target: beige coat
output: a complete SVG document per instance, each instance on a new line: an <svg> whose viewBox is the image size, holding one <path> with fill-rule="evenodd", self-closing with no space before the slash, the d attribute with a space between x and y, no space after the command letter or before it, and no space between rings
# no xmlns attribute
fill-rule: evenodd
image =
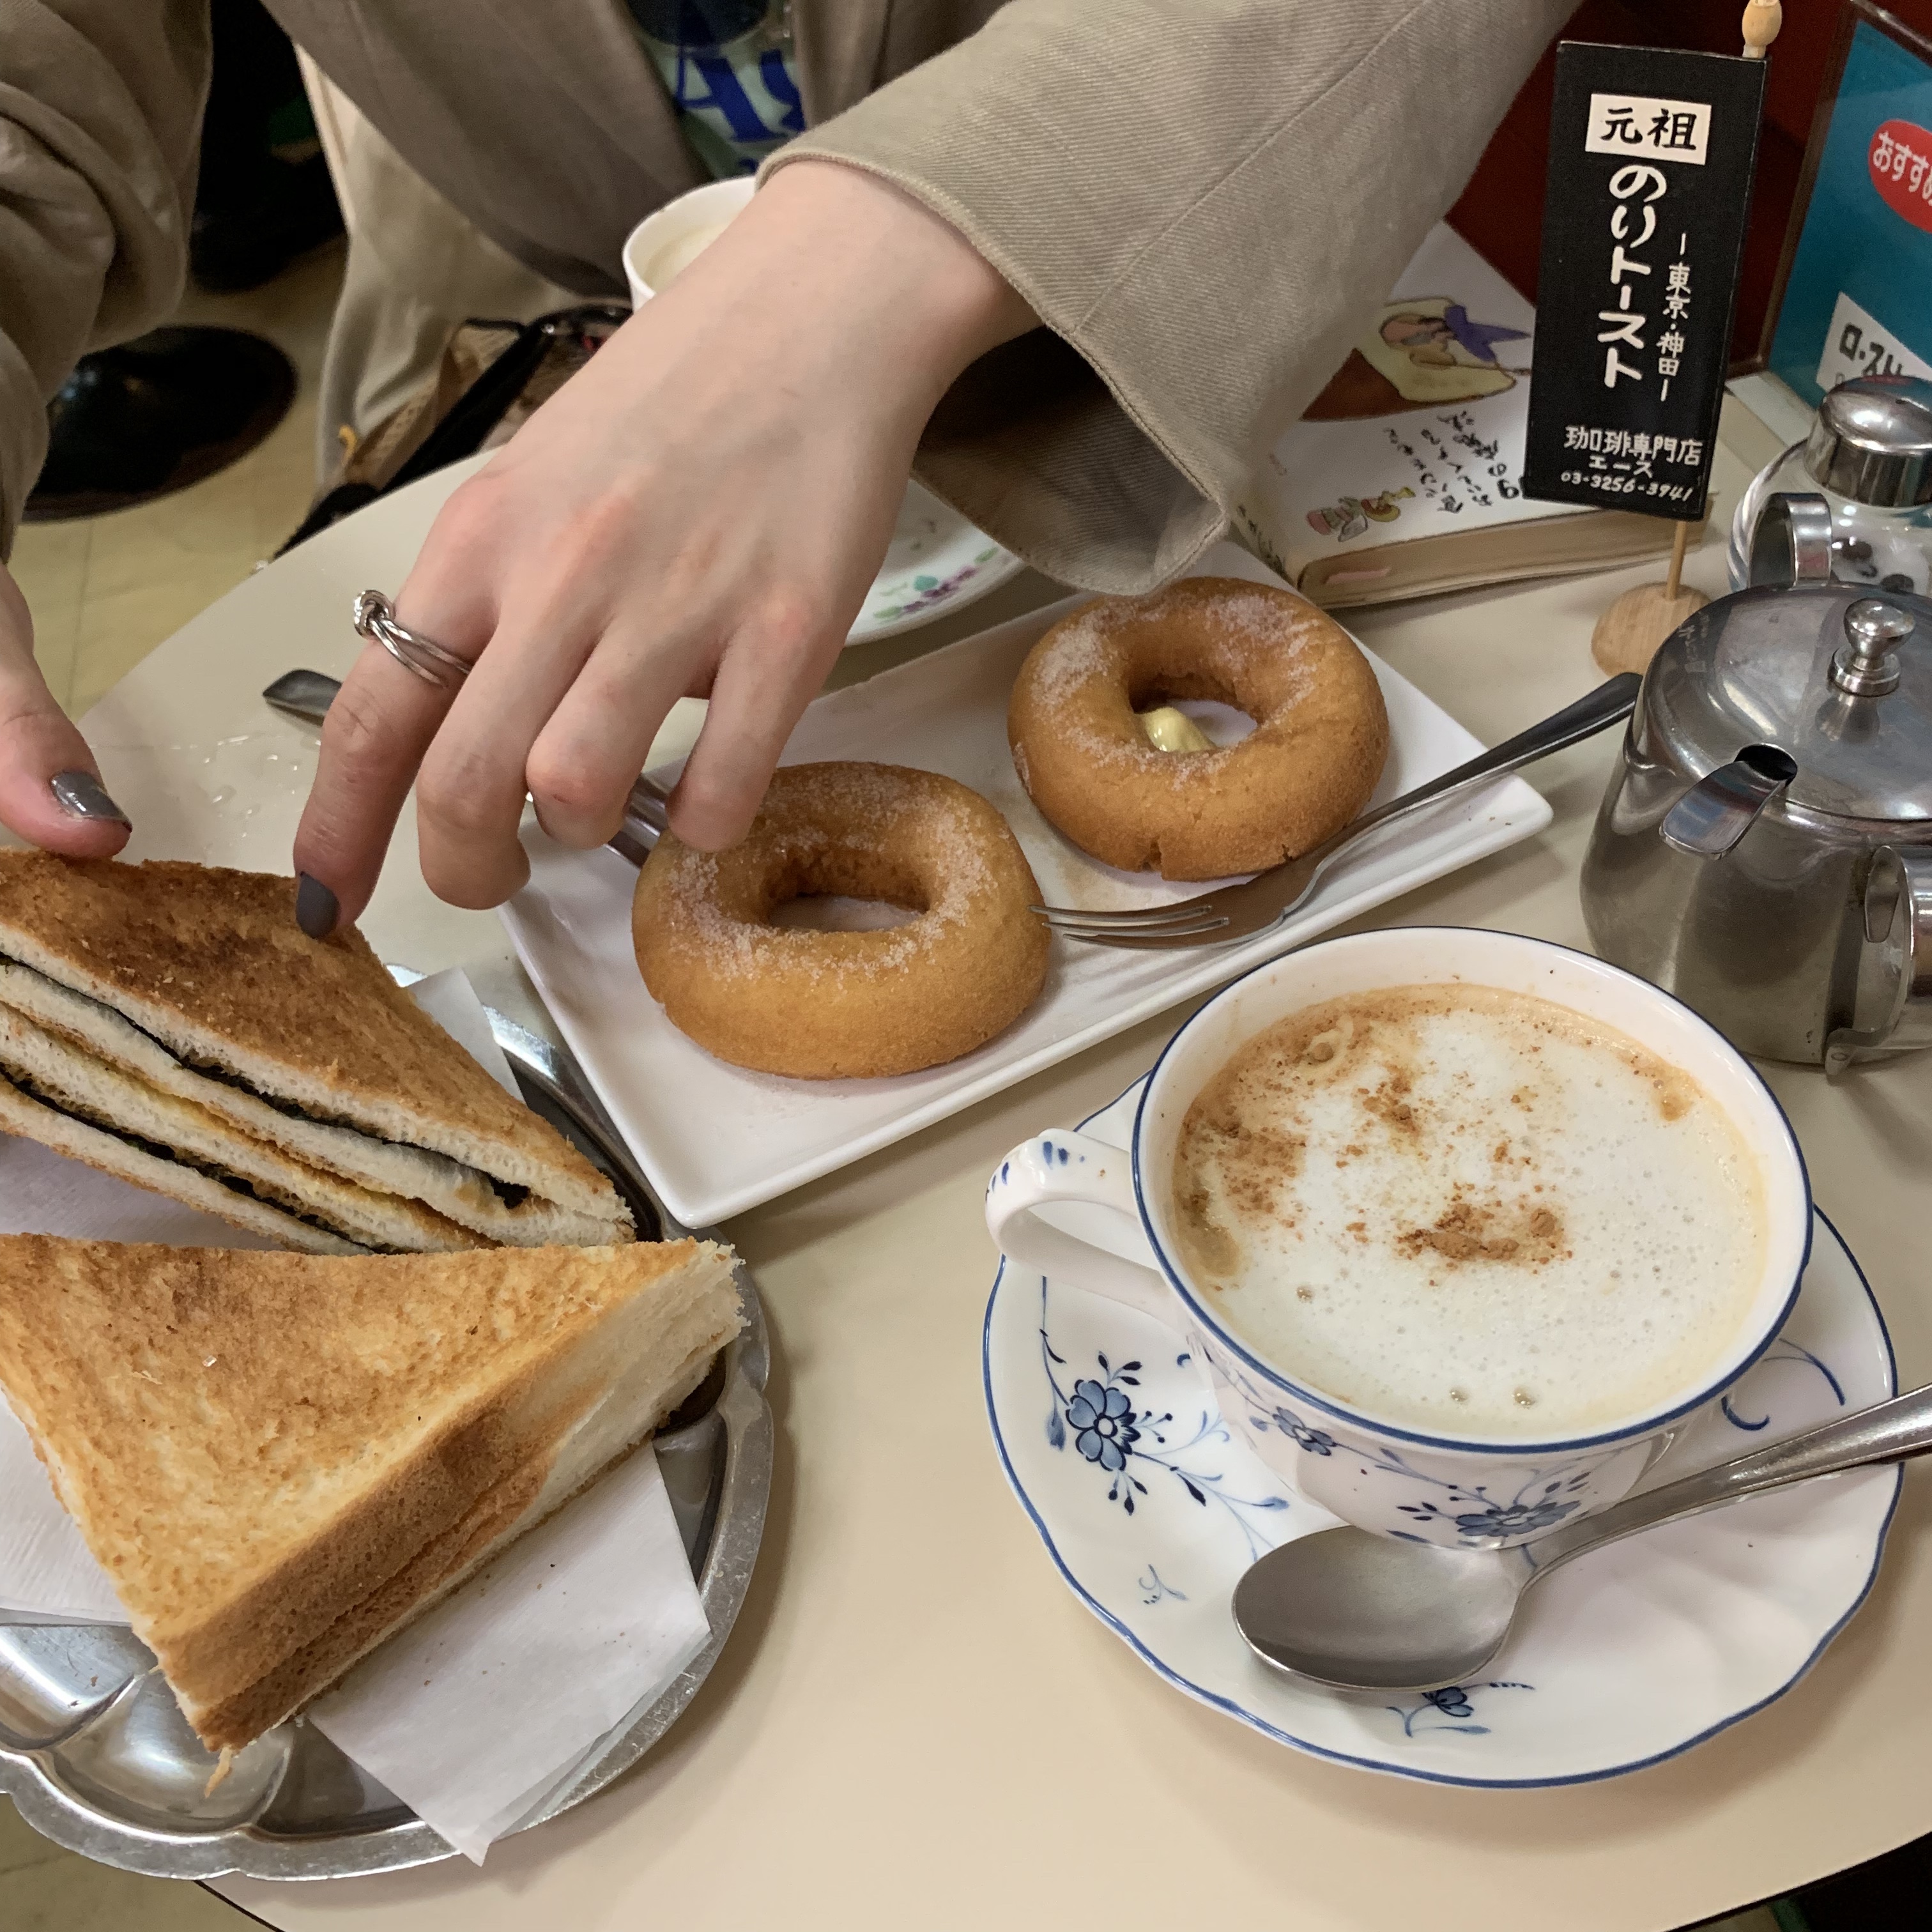
<svg viewBox="0 0 1932 1932"><path fill-rule="evenodd" d="M1258 457L1322 386L1426 230L1450 202L1570 0L790 0L808 131L766 166L828 157L884 176L953 222L1029 301L1048 326L975 364L941 404L922 442L919 472L938 492L1051 574L1094 588L1140 589L1173 573L1222 531ZM82 353L164 319L181 289L208 54L206 0L0 0L0 553L44 452L44 403ZM644 214L701 178L620 0L266 0L272 12L419 172L514 257L586 296L621 292L620 244Z"/></svg>

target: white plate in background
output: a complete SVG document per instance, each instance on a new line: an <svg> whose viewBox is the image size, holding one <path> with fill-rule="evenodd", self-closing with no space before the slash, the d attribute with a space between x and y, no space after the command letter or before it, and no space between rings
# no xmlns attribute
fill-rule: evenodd
<svg viewBox="0 0 1932 1932"><path fill-rule="evenodd" d="M884 562L848 637L848 646L897 635L977 600L1024 568L1024 562L913 480L908 488Z"/></svg>

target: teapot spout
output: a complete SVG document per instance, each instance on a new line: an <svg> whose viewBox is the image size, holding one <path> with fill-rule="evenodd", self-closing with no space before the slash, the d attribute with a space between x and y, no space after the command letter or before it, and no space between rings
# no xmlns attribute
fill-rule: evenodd
<svg viewBox="0 0 1932 1932"><path fill-rule="evenodd" d="M1709 773L1673 806L1659 825L1660 835L1672 849L1690 856L1712 859L1724 857L1740 842L1762 810L1783 792L1798 773L1796 761L1775 746L1760 744L1744 747L1731 763Z"/></svg>

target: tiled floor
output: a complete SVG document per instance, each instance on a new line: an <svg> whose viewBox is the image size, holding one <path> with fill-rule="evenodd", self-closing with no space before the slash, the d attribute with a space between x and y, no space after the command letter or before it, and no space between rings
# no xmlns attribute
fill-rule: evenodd
<svg viewBox="0 0 1932 1932"><path fill-rule="evenodd" d="M274 340L296 363L301 384L291 412L262 446L224 472L149 505L80 521L22 526L10 565L34 614L37 655L56 698L77 717L148 652L273 553L303 518L314 492L315 395L323 343L340 271L340 244L313 254L263 290L218 298L191 291L176 320L248 329Z"/></svg>

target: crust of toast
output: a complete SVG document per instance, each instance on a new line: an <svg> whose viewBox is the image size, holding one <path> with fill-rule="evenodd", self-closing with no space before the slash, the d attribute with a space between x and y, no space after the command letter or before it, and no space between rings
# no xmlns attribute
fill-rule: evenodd
<svg viewBox="0 0 1932 1932"><path fill-rule="evenodd" d="M741 1323L728 1251L698 1242L340 1259L19 1238L0 1238L0 1386L31 1435L56 1488L206 1743L237 1748L326 1687L344 1668L652 1430Z"/></svg>
<svg viewBox="0 0 1932 1932"><path fill-rule="evenodd" d="M560 1509L638 1444L701 1383L717 1349L704 1345L692 1362L676 1377L648 1424L620 1454L565 1491L537 1485L526 1470L479 1500L460 1522L436 1539L370 1596L255 1683L194 1714L196 1730L213 1749L250 1742L339 1681L371 1650L432 1608L481 1570L508 1544Z"/></svg>
<svg viewBox="0 0 1932 1932"><path fill-rule="evenodd" d="M172 862L69 861L41 851L0 850L0 952L116 1010L188 1061L222 1067L266 1094L394 1142L429 1148L602 1220L620 1221L623 1210L607 1178L538 1116L516 1102L392 980L366 941L351 927L320 942L304 934L295 921L292 878Z"/></svg>

